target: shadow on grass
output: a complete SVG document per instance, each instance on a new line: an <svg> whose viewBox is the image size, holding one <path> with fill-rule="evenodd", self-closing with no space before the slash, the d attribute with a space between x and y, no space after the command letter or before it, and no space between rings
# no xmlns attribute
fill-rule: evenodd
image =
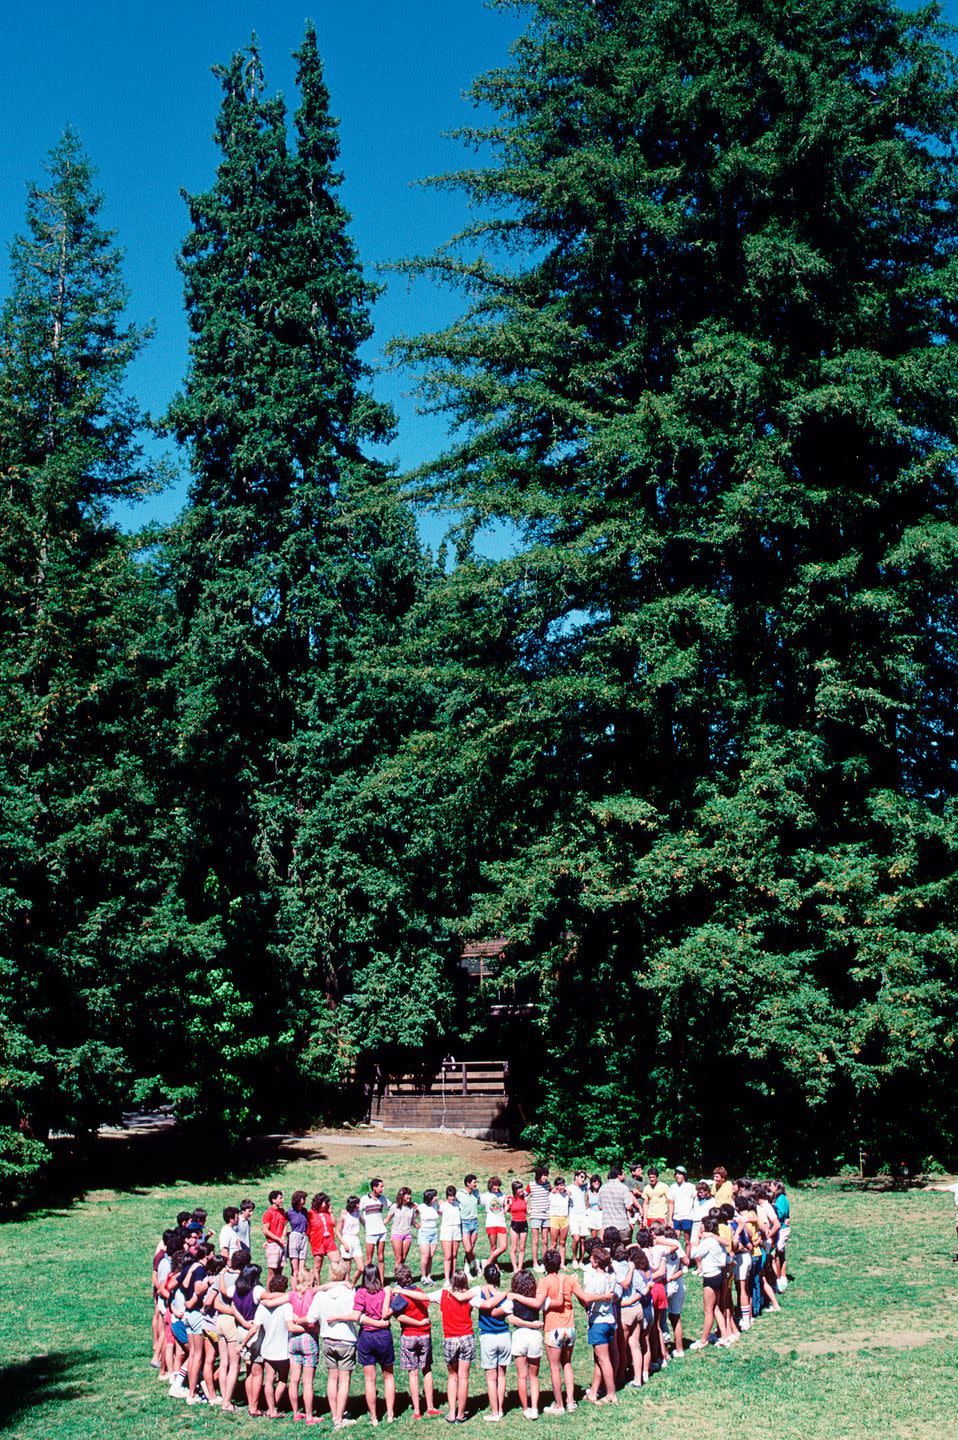
<svg viewBox="0 0 958 1440"><path fill-rule="evenodd" d="M271 1176L287 1162L315 1162L329 1160L322 1146L297 1137L269 1136L244 1141L229 1148L217 1143L208 1133L183 1130L171 1124L148 1131L138 1130L101 1137L84 1147L68 1137L52 1141L53 1160L40 1189L17 1213L15 1219L67 1208L89 1190L103 1190L136 1193L181 1182L203 1186L241 1181L248 1185L259 1176Z"/></svg>
<svg viewBox="0 0 958 1440"><path fill-rule="evenodd" d="M96 1358L92 1351L54 1352L34 1357L17 1365L0 1367L0 1432L30 1411L52 1402L61 1402L79 1398L88 1393L88 1387L76 1373Z"/></svg>

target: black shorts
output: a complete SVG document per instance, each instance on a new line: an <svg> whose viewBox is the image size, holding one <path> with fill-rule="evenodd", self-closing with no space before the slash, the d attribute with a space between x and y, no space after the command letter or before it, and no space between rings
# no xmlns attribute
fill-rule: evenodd
<svg viewBox="0 0 958 1440"><path fill-rule="evenodd" d="M707 1288L711 1289L717 1293L720 1293L723 1287L724 1280L724 1276L706 1277L702 1276L703 1289Z"/></svg>
<svg viewBox="0 0 958 1440"><path fill-rule="evenodd" d="M524 1220L520 1221L514 1220L511 1223L512 1232L516 1234L526 1234L528 1231L528 1222Z"/></svg>

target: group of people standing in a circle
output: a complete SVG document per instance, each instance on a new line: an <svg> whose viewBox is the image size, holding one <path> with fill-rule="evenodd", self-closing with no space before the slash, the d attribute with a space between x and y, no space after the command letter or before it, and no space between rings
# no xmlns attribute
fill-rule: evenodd
<svg viewBox="0 0 958 1440"><path fill-rule="evenodd" d="M176 1397L233 1411L241 1386L248 1413L276 1416L287 1403L295 1417L318 1424L315 1368L323 1357L329 1414L336 1428L352 1423L347 1410L352 1371L361 1366L368 1417L377 1424L380 1374L387 1422L396 1417L395 1325L414 1418L436 1417L431 1306L437 1310L447 1379L447 1421L465 1421L470 1369L477 1356L485 1375L490 1420L501 1419L506 1409L508 1365L515 1365L518 1406L530 1420L540 1414L540 1360L546 1358L554 1398L545 1413L566 1415L577 1406L573 1367L577 1307L585 1311L594 1369L583 1399L614 1404L623 1385L639 1386L690 1349L735 1343L759 1314L780 1309L790 1217L786 1188L778 1181L730 1180L723 1167L693 1185L680 1165L667 1185L655 1169L633 1165L628 1181L615 1165L604 1180L581 1169L568 1182L539 1165L529 1183L490 1176L484 1189L467 1173L461 1187L427 1188L418 1203L407 1185L388 1200L382 1179L374 1178L363 1196L349 1195L336 1217L328 1193L294 1191L287 1207L282 1190L271 1190L261 1223L266 1273L252 1258L253 1201L226 1207L216 1246L202 1209L180 1215L154 1254L154 1366ZM702 1334L687 1347L682 1325L687 1273L694 1267L703 1282ZM477 1252L480 1209L484 1214L489 1253L482 1263ZM415 1237L420 1261L418 1278L408 1265ZM440 1253L443 1273L441 1286L431 1270Z"/></svg>

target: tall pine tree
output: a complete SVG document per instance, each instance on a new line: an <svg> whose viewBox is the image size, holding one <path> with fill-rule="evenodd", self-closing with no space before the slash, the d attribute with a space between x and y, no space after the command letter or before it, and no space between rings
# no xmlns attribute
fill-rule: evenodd
<svg viewBox="0 0 958 1440"><path fill-rule="evenodd" d="M181 915L172 919L190 958L188 970L200 1002L184 1046L183 1084L192 1086L195 1107L237 1130L258 1120L260 1105L294 1105L305 1089L286 1082L295 1070L306 1081L330 1076L329 1056L309 1046L318 1020L337 998L343 964L332 918L339 911L325 855L333 785L352 768L365 765L388 732L373 678L377 648L413 597L420 568L414 528L389 472L365 452L391 432L392 413L372 398L361 348L371 335L369 308L376 292L363 277L338 195L337 138L312 26L297 57L300 102L290 149L282 100L267 97L256 42L221 72L224 96L215 134L222 156L213 188L189 199L192 225L182 259L192 337L187 384L171 409L171 425L190 451L193 475L187 512L171 544L171 567L180 622Z"/></svg>
<svg viewBox="0 0 958 1440"><path fill-rule="evenodd" d="M123 318L127 299L114 233L104 228L90 164L73 132L67 132L48 158L44 181L29 188L26 231L12 245L12 287L0 321L0 599L0 1006L5 1034L0 1119L43 1135L51 1125L87 1131L116 1110L148 1063L143 1008L150 982L139 962L138 940L160 885L155 853L152 713L163 697L162 620L150 573L136 561L135 544L110 520L112 502L142 497L155 483L139 442L141 416L123 388L128 367L146 334Z"/></svg>
<svg viewBox="0 0 958 1440"><path fill-rule="evenodd" d="M420 495L460 509L460 565L431 603L432 648L446 681L427 742L483 842L459 855L459 915L467 929L505 931L514 941L512 968L537 982L543 1144L641 1142L830 1163L851 1134L885 1156L906 1115L916 1149L937 1144L943 1108L955 1136L952 1001L956 972L956 605L956 114L955 70L937 7L908 12L885 0L809 0L809 4L540 0L510 65L475 83L472 97L499 119L466 137L494 149L495 163L453 176L482 213L460 249L411 266L464 286L469 308L457 324L406 344L430 403L462 427L459 441L418 477ZM471 541L489 521L513 527L515 554L484 563ZM471 781L464 755L488 777ZM566 1076L587 1074L588 1094Z"/></svg>

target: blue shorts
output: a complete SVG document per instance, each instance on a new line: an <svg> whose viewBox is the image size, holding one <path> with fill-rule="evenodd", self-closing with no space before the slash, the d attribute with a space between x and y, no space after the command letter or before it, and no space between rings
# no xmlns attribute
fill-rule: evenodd
<svg viewBox="0 0 958 1440"><path fill-rule="evenodd" d="M693 1223L692 1220L677 1220L673 1222L673 1228L678 1232L682 1232L687 1234L691 1233Z"/></svg>
<svg viewBox="0 0 958 1440"><path fill-rule="evenodd" d="M478 1234L479 1224L478 1219L464 1219L462 1222L462 1230L463 1234Z"/></svg>
<svg viewBox="0 0 958 1440"><path fill-rule="evenodd" d="M380 1328L361 1329L358 1339L357 1358L362 1366L378 1364L383 1367L393 1366L395 1362L395 1354L393 1337L390 1329Z"/></svg>
<svg viewBox="0 0 958 1440"><path fill-rule="evenodd" d="M593 1346L610 1344L614 1336L616 1328L614 1324L606 1322L598 1322L589 1326L587 1335L588 1343Z"/></svg>
<svg viewBox="0 0 958 1440"><path fill-rule="evenodd" d="M171 1322L170 1331L176 1341L184 1347L188 1344L189 1333L185 1321L181 1318L177 1318Z"/></svg>

